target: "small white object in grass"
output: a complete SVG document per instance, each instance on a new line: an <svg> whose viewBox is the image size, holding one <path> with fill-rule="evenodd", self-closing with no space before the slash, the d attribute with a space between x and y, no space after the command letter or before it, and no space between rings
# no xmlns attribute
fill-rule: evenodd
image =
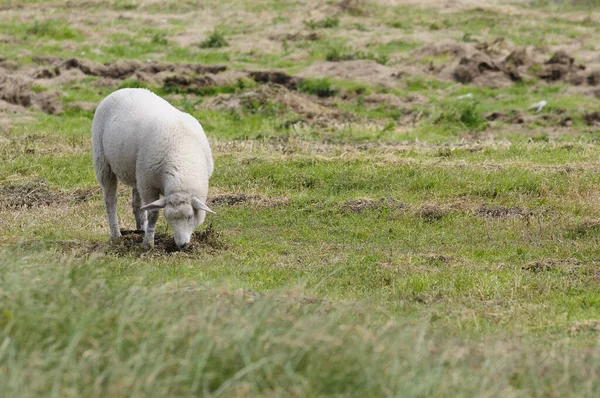
<svg viewBox="0 0 600 398"><path fill-rule="evenodd" d="M468 93L457 97L457 99L468 99L473 98L473 94L472 93Z"/></svg>
<svg viewBox="0 0 600 398"><path fill-rule="evenodd" d="M136 222L136 230L145 230L144 245L147 249L153 247L155 230L159 209L163 208L165 217L174 232L175 243L181 248L188 246L194 229L205 220L206 212L213 212L206 204L208 185L214 166L210 145L201 125L194 117L177 109L163 99L146 89L126 88L115 91L104 99L96 109L92 126L92 138L93 158L97 180L102 187L111 237L115 239L121 236L117 215L117 180L132 187L132 207Z"/></svg>
<svg viewBox="0 0 600 398"><path fill-rule="evenodd" d="M543 108L547 105L547 101L545 100L543 100L533 104L528 108L526 109L529 110L536 109L535 113L537 113L541 112Z"/></svg>

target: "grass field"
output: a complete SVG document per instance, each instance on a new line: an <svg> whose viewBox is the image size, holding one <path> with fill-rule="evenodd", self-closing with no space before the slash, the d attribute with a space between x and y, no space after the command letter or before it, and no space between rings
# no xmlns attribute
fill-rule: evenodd
<svg viewBox="0 0 600 398"><path fill-rule="evenodd" d="M0 0L0 397L346 396L591 397L600 395L600 79L600 13L597 1L422 1L162 0L22 1ZM207 203L216 211L196 233L192 251L172 251L171 230L160 215L155 251L145 252L132 232L120 244L110 244L102 197L92 169L90 129L96 104L119 87L146 87L198 118L208 134L216 161ZM128 188L119 187L119 213L122 229L134 230ZM542 100L548 102L539 112L528 107Z"/></svg>

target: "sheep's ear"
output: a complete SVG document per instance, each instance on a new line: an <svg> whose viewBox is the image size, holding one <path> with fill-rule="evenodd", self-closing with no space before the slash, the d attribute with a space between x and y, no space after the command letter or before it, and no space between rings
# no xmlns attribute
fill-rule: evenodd
<svg viewBox="0 0 600 398"><path fill-rule="evenodd" d="M215 212L210 209L207 205L198 199L199 198L194 197L192 200L192 205L194 209L199 210L203 210L207 212L212 213L214 214Z"/></svg>
<svg viewBox="0 0 600 398"><path fill-rule="evenodd" d="M139 209L146 211L164 208L166 205L166 200L164 197L144 206Z"/></svg>

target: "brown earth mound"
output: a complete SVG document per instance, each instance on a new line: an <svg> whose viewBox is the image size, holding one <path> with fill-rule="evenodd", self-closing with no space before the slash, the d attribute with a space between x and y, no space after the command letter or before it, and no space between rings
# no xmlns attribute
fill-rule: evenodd
<svg viewBox="0 0 600 398"><path fill-rule="evenodd" d="M86 201L99 192L99 188L84 189L80 189L70 192L66 192L54 190L49 187L44 180L38 180L36 181L30 181L16 184L0 185L0 207L12 209L24 209L55 205L60 205L72 202L79 203Z"/></svg>
<svg viewBox="0 0 600 398"><path fill-rule="evenodd" d="M26 108L32 108L41 110L49 114L59 114L63 111L60 93L53 91L45 91L37 92L33 91L33 80L21 75L5 75L0 77L0 99L8 103Z"/></svg>
<svg viewBox="0 0 600 398"><path fill-rule="evenodd" d="M214 97L208 97L198 106L201 108L226 110L247 113L252 113L266 109L283 112L290 111L299 115L303 118L295 122L303 121L312 123L325 124L332 122L354 122L360 120L358 116L341 111L334 107L327 106L324 101L320 101L316 98L292 91L281 85L267 84L239 94L224 94Z"/></svg>
<svg viewBox="0 0 600 398"><path fill-rule="evenodd" d="M282 85L292 90L296 90L301 79L297 77L293 77L289 75L284 72L278 71L251 71L247 74L258 83L272 83Z"/></svg>
<svg viewBox="0 0 600 398"><path fill-rule="evenodd" d="M125 79L137 76L144 78L144 74L156 75L162 72L190 75L211 73L215 74L226 70L227 66L217 65L185 64L181 64L154 62L145 63L137 60L121 60L110 63L103 64L83 59L72 58L65 61L58 59L51 60L54 65L60 69L71 69L75 68L81 70L84 74L93 76L106 77L117 79ZM49 60L46 58L38 58L38 60Z"/></svg>
<svg viewBox="0 0 600 398"><path fill-rule="evenodd" d="M587 125L596 127L600 127L600 111L597 111L593 112L584 114L584 119Z"/></svg>
<svg viewBox="0 0 600 398"><path fill-rule="evenodd" d="M515 49L503 58L498 58L497 53L486 47L478 46L484 51L477 51L462 58L452 72L452 78L456 81L465 84L471 83L477 85L489 87L497 87L517 81L521 81L524 76L530 75L549 82L560 81L566 81L575 85L587 84L591 86L600 84L600 72L596 71L589 73L584 72L585 66L576 64L574 58L562 50L555 53L546 62L539 62L534 59L529 48L524 47Z"/></svg>

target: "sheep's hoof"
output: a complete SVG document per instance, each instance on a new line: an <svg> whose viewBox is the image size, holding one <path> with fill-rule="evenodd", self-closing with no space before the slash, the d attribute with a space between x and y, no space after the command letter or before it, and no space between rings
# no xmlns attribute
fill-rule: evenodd
<svg viewBox="0 0 600 398"><path fill-rule="evenodd" d="M154 248L154 241L149 241L145 240L144 239L143 244L144 249L149 250L155 249Z"/></svg>
<svg viewBox="0 0 600 398"><path fill-rule="evenodd" d="M124 241L122 236L120 235L116 237L111 237L110 240L110 244L117 245L121 245L123 242Z"/></svg>

